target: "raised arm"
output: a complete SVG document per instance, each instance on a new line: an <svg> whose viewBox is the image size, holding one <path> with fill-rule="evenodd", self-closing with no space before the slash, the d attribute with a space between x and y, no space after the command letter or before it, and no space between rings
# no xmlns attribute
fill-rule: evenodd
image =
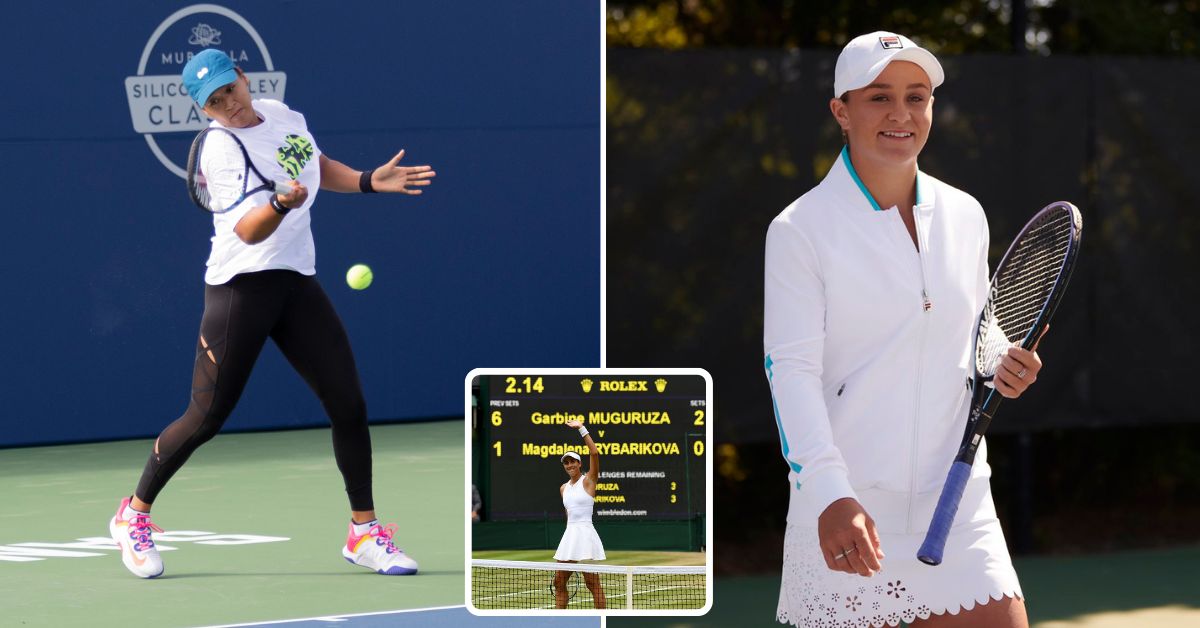
<svg viewBox="0 0 1200 628"><path fill-rule="evenodd" d="M594 488L597 482L600 468L600 462L599 451L590 434L584 435L584 441L589 449L589 468L587 476L591 483L593 496L594 496Z"/></svg>
<svg viewBox="0 0 1200 628"><path fill-rule="evenodd" d="M585 488L589 494L594 497L598 480L600 463L599 451L590 434L580 421L567 421L566 424L569 428L577 429L582 436L589 450L589 468L586 475Z"/></svg>

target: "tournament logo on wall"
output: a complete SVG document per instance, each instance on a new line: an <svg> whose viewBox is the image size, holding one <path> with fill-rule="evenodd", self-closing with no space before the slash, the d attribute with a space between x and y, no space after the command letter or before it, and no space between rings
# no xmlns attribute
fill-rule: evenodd
<svg viewBox="0 0 1200 628"><path fill-rule="evenodd" d="M151 151L168 170L185 179L186 150L193 134L208 126L209 120L200 107L193 102L183 85L180 74L184 66L194 55L207 48L215 48L226 53L247 75L251 97L284 100L286 73L275 71L269 52L260 35L246 19L228 8L211 4L197 4L179 10L165 19L151 35L144 49L135 75L124 80L134 130L143 135ZM183 134L186 142L157 140L165 134Z"/></svg>

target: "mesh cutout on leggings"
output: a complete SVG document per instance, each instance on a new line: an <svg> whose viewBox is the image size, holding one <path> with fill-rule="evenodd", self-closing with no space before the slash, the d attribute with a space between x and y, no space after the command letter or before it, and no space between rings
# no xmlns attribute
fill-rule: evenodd
<svg viewBox="0 0 1200 628"><path fill-rule="evenodd" d="M197 345L191 390L191 402L205 415L211 407L216 389L220 358L217 357L224 345L224 338L210 343L202 334Z"/></svg>
<svg viewBox="0 0 1200 628"><path fill-rule="evenodd" d="M161 463L163 458L173 456L185 442L197 436L207 424L206 420L212 407L216 391L224 340L210 342L201 334L196 347L190 400L191 406L181 419L167 426L156 441L154 455L157 461ZM206 441L208 434L200 436L202 441Z"/></svg>
<svg viewBox="0 0 1200 628"><path fill-rule="evenodd" d="M183 415L166 427L155 441L153 449L138 485L136 495L145 502L153 503L159 491L188 459L196 448L213 437L224 422L223 417L215 421L210 414L215 400L224 340L209 342L202 334L196 345L190 403Z"/></svg>

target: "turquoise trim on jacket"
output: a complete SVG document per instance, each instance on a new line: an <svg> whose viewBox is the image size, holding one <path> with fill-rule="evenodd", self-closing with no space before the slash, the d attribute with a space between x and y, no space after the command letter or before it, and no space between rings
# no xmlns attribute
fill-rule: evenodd
<svg viewBox="0 0 1200 628"><path fill-rule="evenodd" d="M850 158L848 150L848 145L846 145L841 152L841 157L852 179L870 203L874 211L883 211L861 180L854 167ZM916 192L916 197L915 201L917 205L921 205L921 174L919 169L917 173Z"/></svg>
<svg viewBox="0 0 1200 628"><path fill-rule="evenodd" d="M792 470L796 473L801 473L802 466L789 458L790 450L782 424L777 403L772 389L771 395L773 407L781 442L782 453ZM767 372L769 382L773 383L773 361L769 353L765 359L764 366Z"/></svg>

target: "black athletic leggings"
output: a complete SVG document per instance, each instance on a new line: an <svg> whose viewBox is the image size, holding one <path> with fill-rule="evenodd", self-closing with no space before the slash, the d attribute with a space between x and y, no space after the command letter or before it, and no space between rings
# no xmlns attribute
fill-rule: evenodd
<svg viewBox="0 0 1200 628"><path fill-rule="evenodd" d="M205 286L205 306L196 353L190 402L184 414L165 429L157 439L137 488L136 497L151 504L162 488L198 447L215 436L237 403L263 345L269 336L317 395L331 421L335 459L342 474L352 511L372 510L371 449L365 403L348 338L333 306L315 278L286 270L270 270L238 275L225 284Z"/></svg>

